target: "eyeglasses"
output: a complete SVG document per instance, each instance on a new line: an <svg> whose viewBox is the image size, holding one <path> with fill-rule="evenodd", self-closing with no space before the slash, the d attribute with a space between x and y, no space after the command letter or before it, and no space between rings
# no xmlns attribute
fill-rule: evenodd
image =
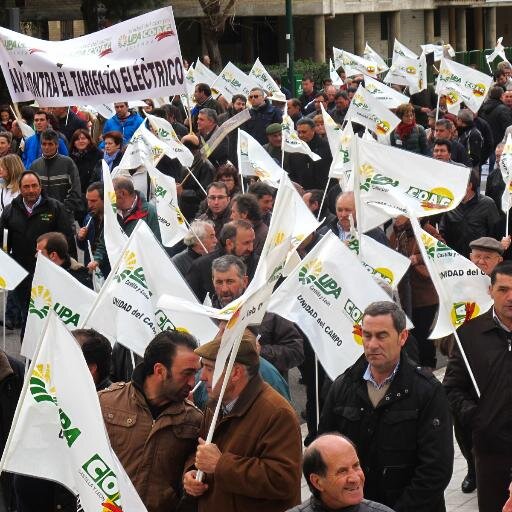
<svg viewBox="0 0 512 512"><path fill-rule="evenodd" d="M221 200L228 197L227 195L208 195L207 198L210 201Z"/></svg>
<svg viewBox="0 0 512 512"><path fill-rule="evenodd" d="M261 95L251 95L247 98L251 99L255 99L261 97Z"/></svg>

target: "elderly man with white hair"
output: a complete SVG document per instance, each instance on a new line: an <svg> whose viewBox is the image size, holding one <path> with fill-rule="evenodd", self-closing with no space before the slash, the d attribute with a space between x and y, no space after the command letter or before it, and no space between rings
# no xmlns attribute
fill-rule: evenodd
<svg viewBox="0 0 512 512"><path fill-rule="evenodd" d="M173 256L172 261L181 274L185 276L190 268L194 260L203 255L214 251L218 241L216 237L213 222L208 220L196 220L191 224L189 232L185 235L183 241L186 247L183 251Z"/></svg>

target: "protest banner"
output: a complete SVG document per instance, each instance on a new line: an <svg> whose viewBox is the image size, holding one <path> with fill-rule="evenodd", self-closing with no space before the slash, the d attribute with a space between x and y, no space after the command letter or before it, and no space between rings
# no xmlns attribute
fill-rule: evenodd
<svg viewBox="0 0 512 512"><path fill-rule="evenodd" d="M354 252L349 249L334 234L329 232L322 239L291 273L273 294L267 309L297 324L306 335L328 376L332 381L350 366L363 352L361 330L362 311L372 302L385 300L389 301L389 297L362 266Z"/></svg>
<svg viewBox="0 0 512 512"><path fill-rule="evenodd" d="M220 73L211 87L216 91L217 91L230 103L234 94L242 94L248 98L251 89L258 86L257 82L251 77L247 75L231 62L228 63Z"/></svg>
<svg viewBox="0 0 512 512"><path fill-rule="evenodd" d="M368 76L369 77L365 77L365 87L366 91L379 100L387 109L396 109L399 105L409 103L410 98L396 90L373 78Z"/></svg>
<svg viewBox="0 0 512 512"><path fill-rule="evenodd" d="M376 98L371 94L367 92L368 91L360 84L353 98L346 115L345 119L361 124L378 135L384 136L392 132L399 123L400 119L388 109Z"/></svg>
<svg viewBox="0 0 512 512"><path fill-rule="evenodd" d="M446 104L449 112L453 113L457 113L462 102L474 113L478 112L479 108L486 97L493 81L492 77L474 69L443 57L441 61L436 87L436 94L446 96Z"/></svg>
<svg viewBox="0 0 512 512"><path fill-rule="evenodd" d="M33 276L25 332L20 354L29 359L33 359L36 346L44 326L46 318L51 309L55 312L69 330L76 329L88 313L97 295L94 291L86 287L65 270L41 254L37 258L35 271Z"/></svg>
<svg viewBox="0 0 512 512"><path fill-rule="evenodd" d="M267 92L269 96L274 96L282 94L280 89L278 85L271 76L260 61L259 58L257 58L249 73L249 77L256 82L257 85Z"/></svg>
<svg viewBox="0 0 512 512"><path fill-rule="evenodd" d="M365 48L363 54L364 58L377 64L377 71L379 74L384 72L388 70L389 68L383 58L374 50L370 46L366 41Z"/></svg>
<svg viewBox="0 0 512 512"><path fill-rule="evenodd" d="M186 93L185 74L172 8L164 7L79 38L62 41L48 41L34 38L0 27L0 63L12 99L15 103L34 100L46 106L91 105L117 101L121 98L125 101Z"/></svg>
<svg viewBox="0 0 512 512"><path fill-rule="evenodd" d="M357 213L358 229L363 233L380 225L394 215L408 215L409 210L418 218L453 210L465 196L470 172L469 168L447 163L389 146L370 141L354 138L356 145L360 200L362 207ZM392 207L395 213L370 208L373 204L383 207Z"/></svg>
<svg viewBox="0 0 512 512"><path fill-rule="evenodd" d="M256 176L262 181L266 182L273 187L278 188L278 184L284 171L275 161L265 149L249 134L243 130L239 129L238 136L238 158L239 172L244 176Z"/></svg>
<svg viewBox="0 0 512 512"><path fill-rule="evenodd" d="M14 290L18 285L29 273L5 252L0 247L0 292L4 290Z"/></svg>
<svg viewBox="0 0 512 512"><path fill-rule="evenodd" d="M333 47L333 52L334 66L337 68L342 67L345 73L348 77L360 74L367 76L377 77L378 73L378 64L371 60L361 57L340 49Z"/></svg>
<svg viewBox="0 0 512 512"><path fill-rule="evenodd" d="M75 339L52 311L50 313L26 378L0 464L0 471L7 471L52 481L61 484L74 494L77 500L76 510L88 512L109 511L147 512L145 507L111 447L104 425L103 418L94 382L80 347Z"/></svg>
<svg viewBox="0 0 512 512"><path fill-rule="evenodd" d="M216 326L208 318L199 318L194 314L178 313L170 317L157 307L158 297L172 289L174 294L192 302L198 301L145 222L139 221L130 237L120 260L105 283L84 323L86 327L94 328L110 339L117 341L134 352L142 356L147 345L156 334L162 331L172 329L190 332L200 341L210 341L217 331Z"/></svg>
<svg viewBox="0 0 512 512"><path fill-rule="evenodd" d="M172 177L165 175L153 166L148 166L147 169L155 191L155 197L156 207L162 243L164 246L171 247L180 242L188 231L185 219L178 206L178 200L175 180Z"/></svg>

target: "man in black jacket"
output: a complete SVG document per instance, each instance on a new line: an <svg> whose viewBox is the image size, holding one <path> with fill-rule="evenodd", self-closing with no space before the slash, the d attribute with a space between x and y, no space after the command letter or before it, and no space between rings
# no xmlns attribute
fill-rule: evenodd
<svg viewBox="0 0 512 512"><path fill-rule="evenodd" d="M449 360L443 383L454 415L464 429L472 430L472 444L475 459L479 512L499 512L507 499L512 467L512 276L512 265L509 261L497 265L491 275L490 295L495 302L492 309L464 324L457 331L473 376L479 389L479 394L475 389L471 376L463 360L460 350L455 346Z"/></svg>
<svg viewBox="0 0 512 512"><path fill-rule="evenodd" d="M316 134L313 120L306 118L302 118L297 123L297 133L300 139L307 143L312 152L316 153L320 158L320 160L314 161L307 155L300 153L289 153L288 158L287 170L291 180L300 184L305 190L318 188L323 190L327 185L330 166L332 161L332 155L327 140L322 138Z"/></svg>
<svg viewBox="0 0 512 512"><path fill-rule="evenodd" d="M268 99L265 99L265 92L260 88L253 88L250 93L248 98L251 104L250 113L251 118L240 127L247 132L263 146L267 143L267 138L266 129L270 124L282 122L282 114L281 110L273 106Z"/></svg>
<svg viewBox="0 0 512 512"><path fill-rule="evenodd" d="M10 256L30 273L18 286L13 293L22 314L22 324L25 325L30 295L31 284L36 262L35 256L36 252L36 242L39 236L50 231L57 231L63 233L67 239L72 239L72 230L69 217L62 203L45 195L42 191L41 181L37 173L27 170L20 178L19 182L20 188L20 195L13 200L11 204L4 209L0 218L0 241L3 241L3 230L8 229L7 249Z"/></svg>
<svg viewBox="0 0 512 512"><path fill-rule="evenodd" d="M444 491L451 479L453 464L452 426L448 402L441 384L429 373L412 365L401 349L407 341L406 316L394 302L376 302L367 307L362 318L362 335L364 354L353 366L335 380L329 392L321 415L319 433L337 431L350 438L356 446L366 478L364 492L366 498L385 504L397 512L414 511L431 512L444 511Z"/></svg>

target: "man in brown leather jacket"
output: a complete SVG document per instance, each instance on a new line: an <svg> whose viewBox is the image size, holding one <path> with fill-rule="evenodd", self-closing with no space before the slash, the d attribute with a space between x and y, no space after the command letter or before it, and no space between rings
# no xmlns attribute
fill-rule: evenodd
<svg viewBox="0 0 512 512"><path fill-rule="evenodd" d="M187 398L194 385L195 374L199 367L199 357L194 353L197 343L191 335L175 331L165 331L157 335L145 350L143 362L135 368L131 382L114 384L98 394L107 431L113 448L149 512L171 512L175 510L180 497L180 483L186 460L195 451L202 415Z"/></svg>

